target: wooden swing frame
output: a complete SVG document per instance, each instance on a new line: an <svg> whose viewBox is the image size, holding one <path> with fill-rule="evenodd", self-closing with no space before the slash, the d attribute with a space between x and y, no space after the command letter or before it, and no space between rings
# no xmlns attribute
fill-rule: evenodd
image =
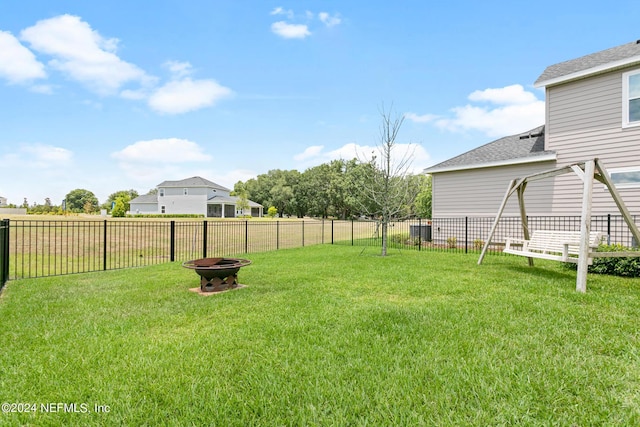
<svg viewBox="0 0 640 427"><path fill-rule="evenodd" d="M593 194L593 183L595 179L606 186L636 241L640 243L640 233L629 212L603 164L597 157L590 160L569 165L555 169L537 173L521 178L511 180L478 261L478 266L482 263L510 196L517 192L524 239L530 240L530 234L524 201L524 192L528 183L573 172L583 181L583 189L579 249L577 263L576 291L586 293L586 283L588 266L594 257L625 257L640 256L640 252L595 252L590 249L594 245L590 242L591 230L591 213ZM534 253L524 251L523 256L527 256L530 266L533 266Z"/></svg>

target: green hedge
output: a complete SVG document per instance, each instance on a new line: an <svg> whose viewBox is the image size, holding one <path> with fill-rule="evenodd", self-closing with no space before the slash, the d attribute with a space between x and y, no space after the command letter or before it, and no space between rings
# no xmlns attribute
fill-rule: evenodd
<svg viewBox="0 0 640 427"><path fill-rule="evenodd" d="M204 214L128 214L126 218L204 218Z"/></svg>
<svg viewBox="0 0 640 427"><path fill-rule="evenodd" d="M600 274L605 274L626 277L640 277L640 257L623 257L619 258L594 258L593 264L589 268L589 272ZM603 252L613 252L634 250L619 244L611 244L609 245L603 244L598 247L598 251Z"/></svg>
<svg viewBox="0 0 640 427"><path fill-rule="evenodd" d="M615 258L593 258L593 264L588 267L588 273L603 274L624 277L640 277L640 257L625 257ZM598 246L598 252L614 252L635 250L619 244L602 244ZM577 264L573 263L566 263L567 268L577 269Z"/></svg>

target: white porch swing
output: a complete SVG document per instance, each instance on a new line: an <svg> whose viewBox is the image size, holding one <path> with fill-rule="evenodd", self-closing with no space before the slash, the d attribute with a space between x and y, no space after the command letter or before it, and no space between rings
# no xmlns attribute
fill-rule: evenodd
<svg viewBox="0 0 640 427"><path fill-rule="evenodd" d="M539 258L567 262L573 262L577 264L576 290L585 293L586 289L587 269L595 257L625 257L640 256L640 252L631 251L621 252L596 252L597 247L602 237L600 233L591 231L591 214L594 179L605 185L616 204L636 242L640 242L640 233L622 199L600 159L594 159L547 171L537 173L521 178L513 179L510 183L479 258L477 265L481 264L497 228L501 217L510 196L517 192L524 239L519 240L507 238L504 252L528 257L529 265L533 267L533 258ZM527 183L572 172L576 173L583 183L583 192L580 231L536 230L530 234L524 202L524 193Z"/></svg>

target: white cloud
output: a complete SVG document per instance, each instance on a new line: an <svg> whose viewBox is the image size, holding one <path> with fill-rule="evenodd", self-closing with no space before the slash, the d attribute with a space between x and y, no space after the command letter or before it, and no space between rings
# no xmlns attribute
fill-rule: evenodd
<svg viewBox="0 0 640 427"><path fill-rule="evenodd" d="M310 146L302 153L298 154L294 156L294 160L298 161L302 161L308 159L316 157L321 154L322 150L323 150L324 146Z"/></svg>
<svg viewBox="0 0 640 427"><path fill-rule="evenodd" d="M211 79L194 80L190 78L193 72L193 66L187 61L168 61L163 64L171 74L170 80L159 87L159 79L148 74L138 67L119 58L116 53L119 40L114 38L106 39L79 17L66 14L39 21L34 25L21 31L20 38L29 43L30 47L41 54L52 57L47 66L58 70L70 79L81 83L100 95L119 95L124 99L144 101L156 112L170 114L179 114L214 105L218 100L232 96L234 92ZM11 83L30 83L35 79L46 78L45 66L37 60L33 52L21 44L19 40L8 32L0 31L0 78L5 78ZM52 94L55 86L46 84L30 84L29 91L44 94Z"/></svg>
<svg viewBox="0 0 640 427"><path fill-rule="evenodd" d="M302 170L338 159L351 160L355 158L361 161L369 161L374 155L378 159L382 158L378 146L360 145L354 143L350 143L329 151L324 151L324 146L310 146L301 153L294 156L294 158L299 164L298 168ZM430 165L430 155L421 145L412 143L406 144L400 143L396 143L392 155L392 163L397 164L406 156L411 157L411 164L410 171L413 173L419 173L426 167Z"/></svg>
<svg viewBox="0 0 640 427"><path fill-rule="evenodd" d="M110 39L104 38L79 17L65 14L52 18L39 21L33 26L25 29L21 32L21 38L29 43L31 48L39 52L54 57L48 64L73 79L79 81L100 94L112 94L125 84L131 82L137 82L148 85L153 79L138 67L119 58L116 54L118 40L114 38Z"/></svg>
<svg viewBox="0 0 640 427"><path fill-rule="evenodd" d="M126 188L138 188L140 195L153 188L159 183L165 180L172 179L182 179L191 176L198 175L194 173L190 173L190 168L185 168L181 165L175 165L171 164L160 167L151 164L129 163L124 162L119 164L120 169L127 182Z"/></svg>
<svg viewBox="0 0 640 427"><path fill-rule="evenodd" d="M159 88L152 93L148 100L149 106L157 112L168 114L179 114L211 106L221 99L227 98L233 95L233 91L219 84L215 81L210 79L204 80L191 80L189 77L184 79L172 81Z"/></svg>
<svg viewBox="0 0 640 427"><path fill-rule="evenodd" d="M409 112L404 114L405 118L416 123L426 123L431 122L437 119L439 116L431 114L417 115L419 114Z"/></svg>
<svg viewBox="0 0 640 427"><path fill-rule="evenodd" d="M525 91L521 85L513 85L502 88L489 89L473 92L468 99L477 102L485 102L493 105L478 106L469 104L451 109L455 116L448 118L443 118L435 120L434 124L442 129L455 132L471 130L480 131L491 137L496 137L510 135L530 129L544 123L545 103L537 98L533 93Z"/></svg>
<svg viewBox="0 0 640 427"><path fill-rule="evenodd" d="M167 61L164 65L171 73L174 79L178 79L186 77L192 75L192 66L189 62L173 61Z"/></svg>
<svg viewBox="0 0 640 427"><path fill-rule="evenodd" d="M163 139L158 139L138 141L117 152L112 153L112 157L124 164L149 164L152 168L161 169L165 166L158 167L159 164L167 165L165 164L192 162L207 162L212 160L211 156L205 153L197 143L185 139L173 138L167 138Z"/></svg>
<svg viewBox="0 0 640 427"><path fill-rule="evenodd" d="M522 85L516 84L500 88L491 88L480 91L480 90L475 91L469 95L468 99L471 101L475 101L480 102L484 101L496 104L503 105L532 104L538 101L536 97L533 93L525 91Z"/></svg>
<svg viewBox="0 0 640 427"><path fill-rule="evenodd" d="M34 143L12 145L11 151L0 155L0 194L8 198L10 203L21 204L26 196L29 203L37 202L42 203L47 196L54 201L62 200L66 192L78 185L77 176L85 176L79 170L79 166L74 161L74 153L67 149L50 145Z"/></svg>
<svg viewBox="0 0 640 427"><path fill-rule="evenodd" d="M53 169L70 164L73 157L73 153L67 149L50 145L35 143L37 144L19 144L17 151L11 152L4 155L0 158L0 163L4 165L4 168L12 167L13 168L20 168L24 167L42 169Z"/></svg>
<svg viewBox="0 0 640 427"><path fill-rule="evenodd" d="M207 154L200 145L190 140L177 138L164 138L138 141L110 155L115 159L127 182L144 192L165 180L176 179L182 179L192 176L202 176L208 178L211 172L210 163L213 159L212 155Z"/></svg>
<svg viewBox="0 0 640 427"><path fill-rule="evenodd" d="M212 79L203 79L195 80L190 78L192 72L192 66L189 62L173 61L168 61L163 64L170 72L173 77L169 82L160 87L148 89L143 88L138 90L123 90L121 96L128 99L147 99L148 104L154 111L164 114L180 114L215 105L220 100L232 97L234 93L231 89L223 86Z"/></svg>
<svg viewBox="0 0 640 427"><path fill-rule="evenodd" d="M292 10L286 10L281 7L275 7L270 13L270 15L283 15L287 16L288 19L292 19L294 18L294 14Z"/></svg>
<svg viewBox="0 0 640 427"><path fill-rule="evenodd" d="M341 19L338 14L332 16L328 13L326 12L319 12L318 17L322 23L323 23L328 27L332 27L337 25L341 23Z"/></svg>
<svg viewBox="0 0 640 427"><path fill-rule="evenodd" d="M69 162L73 156L72 152L64 148L40 144L34 144L32 145L27 145L23 147L23 151L31 156L37 162L48 165L55 166Z"/></svg>
<svg viewBox="0 0 640 427"><path fill-rule="evenodd" d="M272 32L276 34L281 37L288 39L300 38L301 39L311 35L307 25L301 24L290 24L283 21L279 21L272 24L271 27Z"/></svg>
<svg viewBox="0 0 640 427"><path fill-rule="evenodd" d="M314 12L308 10L297 18L306 20L306 23L296 23L284 21L274 22L271 26L271 31L278 36L288 39L303 39L312 35L309 25L316 20ZM317 15L318 20L323 23L326 27L330 28L340 24L342 20L339 14L331 15L326 12L319 12ZM294 21L296 16L292 10L286 10L281 7L277 7L271 11L270 15L275 16L285 15L288 21Z"/></svg>
<svg viewBox="0 0 640 427"><path fill-rule="evenodd" d="M23 83L38 79L45 78L46 74L43 64L38 61L33 53L25 47L9 32L0 31L0 76L6 79L11 83Z"/></svg>

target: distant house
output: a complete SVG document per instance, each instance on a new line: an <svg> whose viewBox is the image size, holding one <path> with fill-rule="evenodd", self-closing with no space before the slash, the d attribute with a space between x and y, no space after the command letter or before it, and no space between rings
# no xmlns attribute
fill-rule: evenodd
<svg viewBox="0 0 640 427"><path fill-rule="evenodd" d="M502 138L426 169L425 173L432 174L433 192L433 217L494 216L500 204L511 179L597 157L602 160L632 214L640 214L640 41L637 41L547 67L535 83L535 87L544 87L546 92L546 104L545 124L522 134ZM581 211L582 183L574 173L530 184L526 191L526 207L528 215L579 215ZM596 215L619 212L603 184L595 184L592 212ZM512 197L505 211L505 215L518 215L517 197Z"/></svg>
<svg viewBox="0 0 640 427"><path fill-rule="evenodd" d="M176 181L165 181L157 185L155 194L148 194L137 197L130 201L130 214L198 214L206 217L225 218L231 218L248 215L255 217L263 217L263 206L247 199L248 206L243 209L239 206L240 198L230 195L231 190L200 177L193 177Z"/></svg>
<svg viewBox="0 0 640 427"><path fill-rule="evenodd" d="M0 207L8 207L7 198L0 196Z"/></svg>

